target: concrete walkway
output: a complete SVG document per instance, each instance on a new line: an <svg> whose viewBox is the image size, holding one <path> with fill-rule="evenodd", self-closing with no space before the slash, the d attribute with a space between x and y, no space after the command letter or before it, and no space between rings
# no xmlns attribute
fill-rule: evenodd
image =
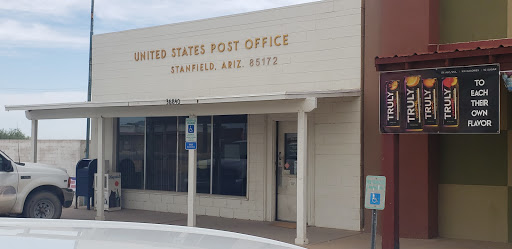
<svg viewBox="0 0 512 249"><path fill-rule="evenodd" d="M284 224L277 222L264 222L222 218L207 216L197 216L197 224L199 227L243 233L277 240L289 243L293 243L295 236L295 229L289 228ZM370 248L370 235L366 233L335 229L312 227L308 227L308 236L310 243L306 248L317 249L341 249L345 248L350 249L365 249ZM505 243L496 243L464 240L442 239L421 240L417 239L400 239L401 248L420 249L506 249L512 249L512 245ZM120 211L105 212L106 219L110 221L123 221L178 225L186 225L186 214L181 214L136 210L124 209ZM82 207L78 209L68 208L63 210L62 219L72 219L93 220L95 216L95 211L86 209ZM377 248L380 248L380 241L378 241Z"/></svg>

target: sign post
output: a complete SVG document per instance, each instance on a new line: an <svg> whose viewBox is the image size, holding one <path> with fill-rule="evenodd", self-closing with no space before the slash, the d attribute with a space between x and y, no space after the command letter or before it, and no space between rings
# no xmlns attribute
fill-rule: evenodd
<svg viewBox="0 0 512 249"><path fill-rule="evenodd" d="M386 176L372 176L368 175L366 179L365 204L365 209L372 209L372 215L371 238L371 249L375 249L375 242L377 222L377 210L383 210L385 206Z"/></svg>
<svg viewBox="0 0 512 249"><path fill-rule="evenodd" d="M191 116L185 120L186 127L185 148L189 151L188 164L188 205L187 226L195 227L196 225L195 205L196 187L196 175L197 169L196 165L197 155L196 151L197 147L197 119L195 116Z"/></svg>

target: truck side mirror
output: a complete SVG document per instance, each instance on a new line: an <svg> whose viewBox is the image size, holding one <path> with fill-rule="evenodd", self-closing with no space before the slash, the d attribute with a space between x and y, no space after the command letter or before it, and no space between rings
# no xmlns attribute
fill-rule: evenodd
<svg viewBox="0 0 512 249"><path fill-rule="evenodd" d="M11 172L15 171L13 169L12 162L8 160L7 160L5 161L4 162L4 171L7 172Z"/></svg>

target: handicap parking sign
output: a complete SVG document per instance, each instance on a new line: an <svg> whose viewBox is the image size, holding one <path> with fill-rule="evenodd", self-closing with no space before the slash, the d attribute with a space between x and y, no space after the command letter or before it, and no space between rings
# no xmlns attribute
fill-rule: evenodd
<svg viewBox="0 0 512 249"><path fill-rule="evenodd" d="M370 193L370 204L375 205L380 205L380 194L378 193Z"/></svg>
<svg viewBox="0 0 512 249"><path fill-rule="evenodd" d="M385 198L386 182L386 178L383 176L367 176L366 179L365 204L365 208L370 209L383 210L385 206Z"/></svg>
<svg viewBox="0 0 512 249"><path fill-rule="evenodd" d="M185 147L186 150L193 150L197 149L197 132L195 128L197 124L197 118L188 118L184 121L186 122Z"/></svg>

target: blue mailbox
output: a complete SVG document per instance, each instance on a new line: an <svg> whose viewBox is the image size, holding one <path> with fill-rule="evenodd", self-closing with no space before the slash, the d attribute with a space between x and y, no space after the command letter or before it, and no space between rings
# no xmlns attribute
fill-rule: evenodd
<svg viewBox="0 0 512 249"><path fill-rule="evenodd" d="M77 207L78 197L82 196L85 198L88 210L90 210L90 203L89 201L92 197L92 202L94 206L94 185L93 187L94 179L94 175L97 171L97 159L81 159L76 166L76 197L75 208Z"/></svg>

